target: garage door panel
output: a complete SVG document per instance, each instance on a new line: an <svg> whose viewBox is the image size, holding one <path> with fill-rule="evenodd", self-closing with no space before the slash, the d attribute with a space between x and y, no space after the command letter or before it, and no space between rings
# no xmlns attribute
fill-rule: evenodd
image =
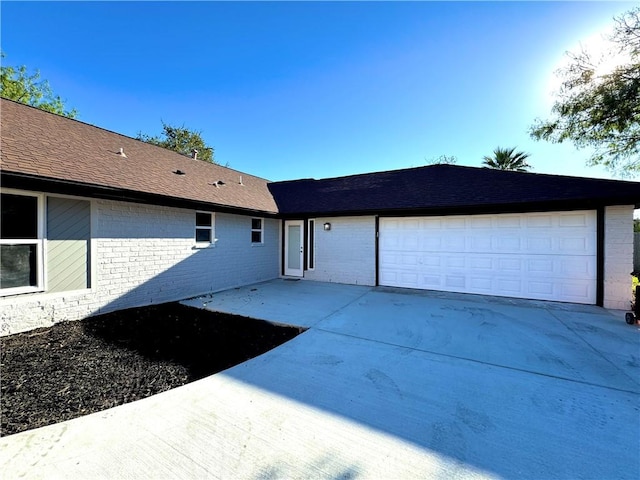
<svg viewBox="0 0 640 480"><path fill-rule="evenodd" d="M531 295L535 297L537 296L546 297L552 297L554 293L554 283L547 281L528 281L528 290Z"/></svg>
<svg viewBox="0 0 640 480"><path fill-rule="evenodd" d="M417 273L404 271L405 272L400 272L399 277L399 281L408 286L412 288L418 288L419 285L418 280L419 276Z"/></svg>
<svg viewBox="0 0 640 480"><path fill-rule="evenodd" d="M480 293L491 294L492 289L493 285L491 278L483 277L470 276L469 281L469 287L475 291L475 292Z"/></svg>
<svg viewBox="0 0 640 480"><path fill-rule="evenodd" d="M451 289L464 289L466 286L466 280L465 276L461 275L445 275L445 287Z"/></svg>
<svg viewBox="0 0 640 480"><path fill-rule="evenodd" d="M456 229L466 229L466 219L463 217L445 217L442 221L442 227L447 230Z"/></svg>
<svg viewBox="0 0 640 480"><path fill-rule="evenodd" d="M382 285L418 288L586 303L595 303L596 270L596 216L594 211L472 216L380 219L379 276Z"/></svg>
<svg viewBox="0 0 640 480"><path fill-rule="evenodd" d="M521 228L521 217L518 215L500 215L493 217L493 223L495 227L500 228Z"/></svg>
<svg viewBox="0 0 640 480"><path fill-rule="evenodd" d="M468 237L468 250L472 252L484 253L488 253L492 251L492 238L487 236L476 235Z"/></svg>
<svg viewBox="0 0 640 480"><path fill-rule="evenodd" d="M436 270L440 268L443 262L447 258L439 256L431 255L424 256L424 254L421 258L421 263L424 267L428 267L430 271L431 270Z"/></svg>
<svg viewBox="0 0 640 480"><path fill-rule="evenodd" d="M523 269L522 262L521 258L511 257L499 257L498 260L498 270L502 272L508 272L512 274L521 273Z"/></svg>
<svg viewBox="0 0 640 480"><path fill-rule="evenodd" d="M531 214L526 219L526 226L533 229L538 228L542 228L547 229L553 226L553 221L554 217L550 214Z"/></svg>
<svg viewBox="0 0 640 480"><path fill-rule="evenodd" d="M494 268L493 261L492 257L482 256L474 256L469 258L469 268L472 272L479 271L490 271Z"/></svg>
<svg viewBox="0 0 640 480"><path fill-rule="evenodd" d="M583 213L563 213L558 215L558 223L560 227L587 227L590 223L590 218L587 214Z"/></svg>
<svg viewBox="0 0 640 480"><path fill-rule="evenodd" d="M595 281L597 274L597 264L595 256L580 256L576 257L565 257L559 261L560 265L560 273L564 278L581 279L587 278Z"/></svg>
<svg viewBox="0 0 640 480"><path fill-rule="evenodd" d="M423 274L420 280L421 280L420 284L417 288L441 290L442 288L442 277L439 275L433 275Z"/></svg>
<svg viewBox="0 0 640 480"><path fill-rule="evenodd" d="M497 240L496 251L502 252L515 253L519 253L521 250L521 240L519 236L513 235L498 237Z"/></svg>
<svg viewBox="0 0 640 480"><path fill-rule="evenodd" d="M554 274L554 262L552 258L546 257L548 258L543 258L527 259L527 270L528 274L533 275L540 275L549 276Z"/></svg>
<svg viewBox="0 0 640 480"><path fill-rule="evenodd" d="M538 237L530 237L526 238L526 252L530 254L541 253L549 253L553 251L553 239L549 236L542 236Z"/></svg>
<svg viewBox="0 0 640 480"><path fill-rule="evenodd" d="M495 282L495 290L502 292L503 295L508 294L508 296L512 296L517 297L523 296L523 281L519 278L515 278L508 277L504 278L497 278Z"/></svg>
<svg viewBox="0 0 640 480"><path fill-rule="evenodd" d="M559 240L559 253L583 253L587 254L589 252L587 239L583 237L573 237L569 238L563 238Z"/></svg>

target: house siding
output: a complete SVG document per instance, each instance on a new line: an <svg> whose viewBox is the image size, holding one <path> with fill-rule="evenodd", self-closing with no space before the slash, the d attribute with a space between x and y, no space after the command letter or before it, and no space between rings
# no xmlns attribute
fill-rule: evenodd
<svg viewBox="0 0 640 480"><path fill-rule="evenodd" d="M328 217L315 219L315 269L305 271L304 277L310 280L339 283L374 286L376 281L375 262L375 217L371 216L364 217ZM323 230L323 223L331 222L331 230L327 231Z"/></svg>
<svg viewBox="0 0 640 480"><path fill-rule="evenodd" d="M216 213L214 234L218 241L207 248L196 248L194 239L195 225L195 212L191 210L94 199L92 213L92 288L71 292L18 295L0 298L0 334L6 335L120 309L178 300L202 294L275 278L279 275L279 220L264 219L264 244L251 245L251 216Z"/></svg>
<svg viewBox="0 0 640 480"><path fill-rule="evenodd" d="M611 206L605 208L604 231L604 298L603 307L611 309L630 309L632 297L631 274L633 270L633 250L634 246L633 227L633 205L627 206Z"/></svg>
<svg viewBox="0 0 640 480"><path fill-rule="evenodd" d="M65 198L49 197L47 201L47 237L46 241L47 259L47 292L57 292L84 289L89 287L90 262L89 255L90 232L91 226L90 202L86 200L77 200Z"/></svg>

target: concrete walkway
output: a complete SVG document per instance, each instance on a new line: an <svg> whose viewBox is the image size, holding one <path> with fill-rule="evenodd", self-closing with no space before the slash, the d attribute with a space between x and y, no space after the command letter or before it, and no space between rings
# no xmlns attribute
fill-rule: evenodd
<svg viewBox="0 0 640 480"><path fill-rule="evenodd" d="M405 290L277 280L183 302L191 305L311 328L307 332L268 353L226 371L160 395L64 423L0 438L0 470L5 478L185 478L532 478L640 478L640 329L625 324L622 313L595 307Z"/></svg>

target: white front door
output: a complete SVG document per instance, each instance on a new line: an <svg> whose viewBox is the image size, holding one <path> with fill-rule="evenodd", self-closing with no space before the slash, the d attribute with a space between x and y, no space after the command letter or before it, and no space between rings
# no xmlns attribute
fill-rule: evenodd
<svg viewBox="0 0 640 480"><path fill-rule="evenodd" d="M285 246L284 250L285 260L284 271L285 275L290 276L302 277L304 265L303 262L303 228L304 222L301 220L297 220L293 221L285 221Z"/></svg>

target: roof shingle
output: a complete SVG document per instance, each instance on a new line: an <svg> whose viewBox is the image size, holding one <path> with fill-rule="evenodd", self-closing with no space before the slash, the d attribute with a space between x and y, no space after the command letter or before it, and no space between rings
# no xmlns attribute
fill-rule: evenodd
<svg viewBox="0 0 640 480"><path fill-rule="evenodd" d="M451 165L433 165L423 167L318 180L307 179L269 184L269 188L276 199L279 211L282 215L303 214L340 214L376 212L386 213L416 211L429 212L471 212L482 210L525 210L535 208L565 208L573 206L588 208L617 204L632 204L637 207L640 200L640 183L633 182L527 173Z"/></svg>
<svg viewBox="0 0 640 480"><path fill-rule="evenodd" d="M46 112L2 98L0 106L2 166L3 173L14 173L95 186L106 187L166 197L268 213L277 213L277 207L267 187L267 180L224 167L193 159L159 147L84 123ZM214 186L217 181L225 182L221 187ZM174 174L176 170L184 171L184 175ZM118 154L122 147L126 158Z"/></svg>
<svg viewBox="0 0 640 480"><path fill-rule="evenodd" d="M430 213L468 213L585 208L622 204L640 206L640 183L598 179L516 172L451 165L438 165L317 180L309 179L270 183L266 180L228 168L192 159L171 151L103 129L2 98L0 105L1 129L1 166L3 178L22 176L34 181L42 178L64 185L83 185L91 192L114 190L116 198L163 203L178 202L203 205L289 217L323 215ZM127 158L119 155L121 147Z"/></svg>

